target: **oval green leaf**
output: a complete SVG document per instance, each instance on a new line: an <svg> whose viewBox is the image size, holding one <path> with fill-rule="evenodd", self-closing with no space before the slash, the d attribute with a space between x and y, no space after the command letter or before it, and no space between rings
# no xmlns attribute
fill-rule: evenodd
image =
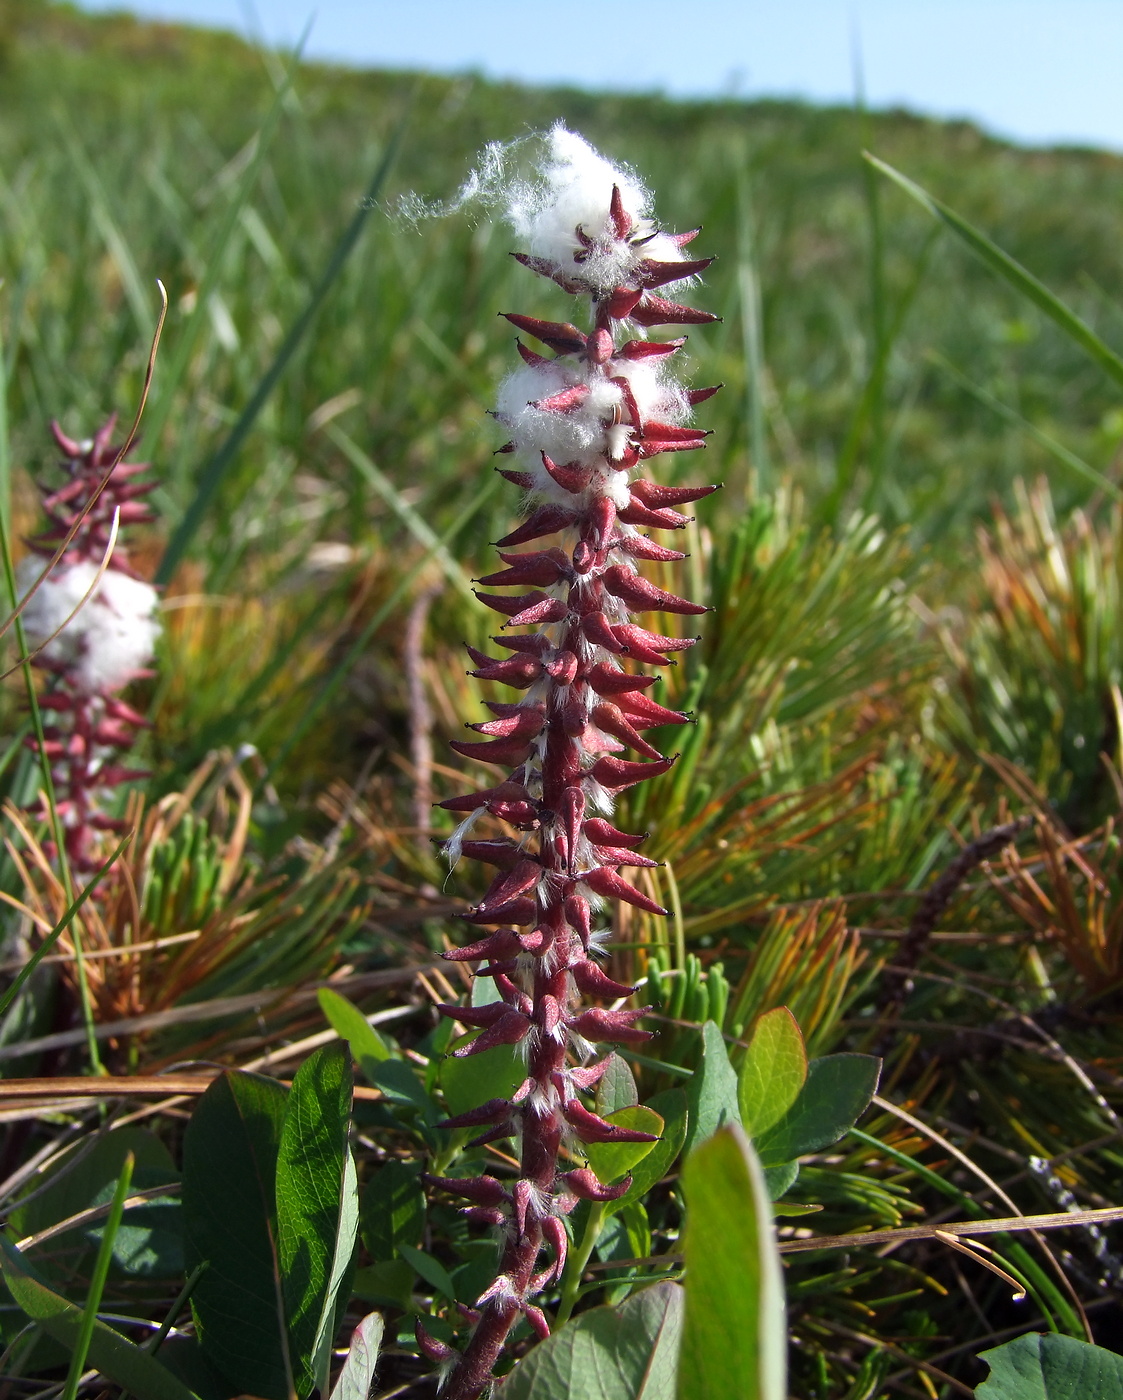
<svg viewBox="0 0 1123 1400"><path fill-rule="evenodd" d="M334 1332L336 1298L352 1259L357 1234L358 1202L354 1165L347 1144L352 1092L350 1054L337 1042L316 1052L300 1067L293 1082L279 1144L276 1181L279 1259L281 1263L291 1362L298 1395L307 1395L314 1388L327 1393L327 1372Z"/></svg>
<svg viewBox="0 0 1123 1400"><path fill-rule="evenodd" d="M271 1079L234 1071L212 1082L195 1107L184 1140L183 1203L187 1268L192 1270L205 1259L209 1265L196 1285L191 1302L200 1346L206 1360L238 1390L273 1400L287 1400L292 1390L282 1303L281 1270L277 1252L275 1183L277 1154L288 1091Z"/></svg>
<svg viewBox="0 0 1123 1400"><path fill-rule="evenodd" d="M363 1191L360 1212L360 1228L363 1241L373 1261L382 1262L396 1258L400 1244L415 1246L421 1244L426 1218L426 1197L420 1182L420 1164L392 1159L373 1172Z"/></svg>
<svg viewBox="0 0 1123 1400"><path fill-rule="evenodd" d="M976 1389L977 1400L1123 1400L1123 1356L1086 1342L1058 1333L1030 1333L979 1355L990 1367L990 1376Z"/></svg>
<svg viewBox="0 0 1123 1400"><path fill-rule="evenodd" d="M640 1101L633 1074L626 1061L614 1051L607 1059L607 1067L597 1085L594 1110L603 1117L620 1109L635 1106Z"/></svg>
<svg viewBox="0 0 1123 1400"><path fill-rule="evenodd" d="M389 1059L392 1053L383 1039L358 1008L335 991L325 987L318 990L317 997L321 1009L330 1025L342 1039L349 1042L354 1059L362 1066L366 1059L376 1063Z"/></svg>
<svg viewBox="0 0 1123 1400"><path fill-rule="evenodd" d="M605 1205L606 1214L611 1214L634 1201L642 1201L654 1185L670 1172L682 1149L686 1135L688 1110L686 1093L679 1089L671 1089L655 1095L648 1106L662 1117L664 1124L659 1142L652 1145L651 1151L632 1168L632 1184L622 1197Z"/></svg>
<svg viewBox="0 0 1123 1400"><path fill-rule="evenodd" d="M346 1359L331 1394L331 1400L368 1400L372 1386L384 1329L383 1318L376 1312L368 1315L358 1324L353 1332Z"/></svg>
<svg viewBox="0 0 1123 1400"><path fill-rule="evenodd" d="M877 1088L882 1062L874 1056L844 1052L809 1062L806 1082L791 1108L773 1127L755 1141L762 1163L768 1166L791 1162L800 1156L833 1144L849 1130L868 1106Z"/></svg>
<svg viewBox="0 0 1123 1400"><path fill-rule="evenodd" d="M757 1139L783 1117L797 1099L807 1077L807 1057L803 1037L795 1018L787 1007L779 1007L759 1017L741 1068L738 1084L738 1096L742 1125L751 1138Z"/></svg>
<svg viewBox="0 0 1123 1400"><path fill-rule="evenodd" d="M455 1116L477 1107L493 1098L509 1099L526 1078L526 1063L515 1046L499 1046L482 1053L459 1059L448 1056L441 1064L439 1080L450 1115Z"/></svg>
<svg viewBox="0 0 1123 1400"><path fill-rule="evenodd" d="M683 1311L683 1290L674 1283L661 1283L634 1295L619 1307L597 1307L584 1312L534 1348L499 1387L500 1400L673 1400Z"/></svg>
<svg viewBox="0 0 1123 1400"><path fill-rule="evenodd" d="M721 1126L728 1123L740 1123L737 1076L730 1062L721 1029L712 1021L707 1021L702 1028L702 1058L689 1083L688 1092L690 1114L687 1139L687 1152L691 1151L707 1139Z"/></svg>
<svg viewBox="0 0 1123 1400"><path fill-rule="evenodd" d="M688 1208L683 1242L686 1270L686 1305L680 1362L679 1400L785 1400L787 1335L781 1266L774 1240L771 1213L761 1169L748 1138L736 1124L720 1129L685 1161L682 1178Z"/></svg>

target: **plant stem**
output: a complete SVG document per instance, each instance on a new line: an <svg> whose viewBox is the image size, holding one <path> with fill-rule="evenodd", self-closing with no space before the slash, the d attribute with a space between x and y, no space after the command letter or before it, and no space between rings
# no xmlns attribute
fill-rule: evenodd
<svg viewBox="0 0 1123 1400"><path fill-rule="evenodd" d="M568 1320L578 1299L581 1280L603 1226L606 1214L606 1204L592 1201L580 1244L574 1252L569 1255L561 1291L561 1296L554 1326L559 1327Z"/></svg>

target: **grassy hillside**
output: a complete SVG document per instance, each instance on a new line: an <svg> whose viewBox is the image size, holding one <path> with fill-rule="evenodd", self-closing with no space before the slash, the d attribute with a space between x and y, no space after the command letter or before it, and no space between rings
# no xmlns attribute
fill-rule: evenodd
<svg viewBox="0 0 1123 1400"><path fill-rule="evenodd" d="M248 192L239 183L248 142L267 117L281 68L225 35L47 11L11 43L0 111L7 344L13 362L11 415L20 456L32 450L44 413L88 415L129 399L152 318L151 280L162 276L173 299L164 370L175 356L193 290L207 268L215 295L172 403L157 405L171 516L183 508L223 413L238 410L363 190L382 146L409 109L408 127L384 205L405 189L440 198L455 189L479 148L563 118L646 175L670 224L703 222L707 249L720 255L709 296L726 316L721 330L693 337L700 375L728 384L713 420L722 476L742 490L749 476L743 315L738 280L747 258L761 291L765 473L795 470L804 490L836 511L858 502L933 537L959 529L1019 472L1045 464L1043 453L925 358L944 355L965 377L1103 466L1123 436L1112 398L1093 370L967 256L941 239L929 247L930 224L897 193L869 187L858 155L864 146L896 165L991 233L1111 340L1122 341L1116 225L1123 161L1094 152L1016 150L962 124L778 103L693 103L522 88L480 81L301 67ZM415 229L393 224L380 208L230 487L228 516L266 464L292 455L309 414L344 388L360 392L348 422L396 479L425 480L451 519L474 472L453 471L445 443L466 463L492 442L476 411L509 354L509 338L490 320L494 308L548 301L505 258L506 234L456 218ZM881 340L888 364L863 423L854 422ZM217 269L208 260L233 198L245 201ZM317 444L312 469L347 482L347 473ZM292 469L280 468L279 489L292 492ZM1059 477L1066 498L1081 486Z"/></svg>

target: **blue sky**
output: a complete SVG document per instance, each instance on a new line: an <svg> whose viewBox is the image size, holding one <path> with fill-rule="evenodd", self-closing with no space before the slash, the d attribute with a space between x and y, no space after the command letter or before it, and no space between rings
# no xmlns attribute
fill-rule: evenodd
<svg viewBox="0 0 1123 1400"><path fill-rule="evenodd" d="M1076 142L1123 150L1123 0L692 0L557 0L536 6L532 0L134 0L83 0L85 9L132 9L141 14L219 25L288 45L313 20L307 53L354 63L456 72L470 69L531 82L572 82L583 86L659 90L678 95L792 95L825 101L853 99L857 52L870 106L901 105L937 115L970 117L995 133L1028 143Z"/></svg>

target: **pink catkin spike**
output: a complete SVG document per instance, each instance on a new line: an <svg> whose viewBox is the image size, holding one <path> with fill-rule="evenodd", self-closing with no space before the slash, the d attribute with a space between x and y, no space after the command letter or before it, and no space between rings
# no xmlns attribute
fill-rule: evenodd
<svg viewBox="0 0 1123 1400"><path fill-rule="evenodd" d="M159 626L154 617L159 595L128 562L125 528L155 519L144 499L158 483L135 479L148 470L146 463L120 461L123 448L114 443L115 415L100 427L90 441L75 441L52 422L51 433L64 458L59 465L68 479L59 487L39 486L48 527L29 542L34 552L17 569L17 589L28 594L22 621L37 664L50 678L38 697L41 708L59 718L48 730L41 757L51 760L55 810L65 823L65 853L73 871L83 875L97 869L108 852L104 834L122 831L122 821L99 810L107 790L148 777L148 772L121 761L150 721L117 696L126 685L155 673L148 668ZM115 513L121 528L109 566L102 563ZM111 873L93 892L93 900L110 899L118 877ZM108 641L103 623L107 613L112 617L113 639ZM66 549L43 575L62 541ZM88 601L75 611L74 600L89 592Z"/></svg>
<svg viewBox="0 0 1123 1400"><path fill-rule="evenodd" d="M529 634L496 640L514 654L502 661L470 648L477 678L527 690L526 703L488 702L494 718L470 726L486 739L452 743L460 755L513 766L509 781L471 796L445 800L444 809L468 815L485 810L530 834L519 839L455 839L449 849L498 869L483 901L464 916L471 923L507 925L445 956L483 964L476 973L493 979L502 999L483 1007L439 1009L479 1031L456 1057L521 1042L526 1054L525 1081L515 1094L448 1120L451 1127L483 1126L485 1137L514 1135L521 1163L514 1185L432 1182L470 1197L470 1218L487 1224L500 1211L506 1226L495 1283L482 1294L471 1337L453 1364L443 1394L449 1400L476 1400L489 1388L509 1330L521 1315L544 1337L546 1320L533 1298L561 1278L568 1240L562 1218L579 1198L605 1202L625 1194L629 1180L608 1187L588 1168L560 1171L560 1152L567 1133L589 1142L653 1141L650 1135L619 1128L587 1109L576 1095L593 1089L609 1061L578 1065L590 1042L641 1044L650 1034L636 1024L647 1008L581 1007L580 997L624 1001L635 990L591 961L594 909L618 900L659 916L663 907L618 872L658 863L634 851L643 840L592 814L609 794L665 773L673 762L639 732L688 719L646 698L654 677L625 672L641 665L666 666L695 639L663 636L629 621L632 614L654 611L698 614L707 609L646 580L633 561L673 562L685 556L637 535L634 528L683 529L690 521L671 507L714 490L628 482L631 470L646 457L703 446L705 435L668 410L689 400L659 365L659 382L672 385L662 402L638 387L652 378L643 361L672 357L686 339L635 339L634 325L705 323L715 317L656 296L651 289L695 278L710 262L678 256L675 236L660 234L633 200L634 182L605 180L601 216L574 229L569 253L532 246L517 260L565 290L589 299L589 332L567 322L506 313L507 320L553 351L560 363L519 343L518 397L509 394L496 415L511 436L503 449L517 460L503 475L531 493L526 518L498 542L501 550L559 536L527 553L501 554L505 568L477 580L485 588L530 588L519 597L483 594L480 600ZM641 761L616 757L627 748Z"/></svg>

